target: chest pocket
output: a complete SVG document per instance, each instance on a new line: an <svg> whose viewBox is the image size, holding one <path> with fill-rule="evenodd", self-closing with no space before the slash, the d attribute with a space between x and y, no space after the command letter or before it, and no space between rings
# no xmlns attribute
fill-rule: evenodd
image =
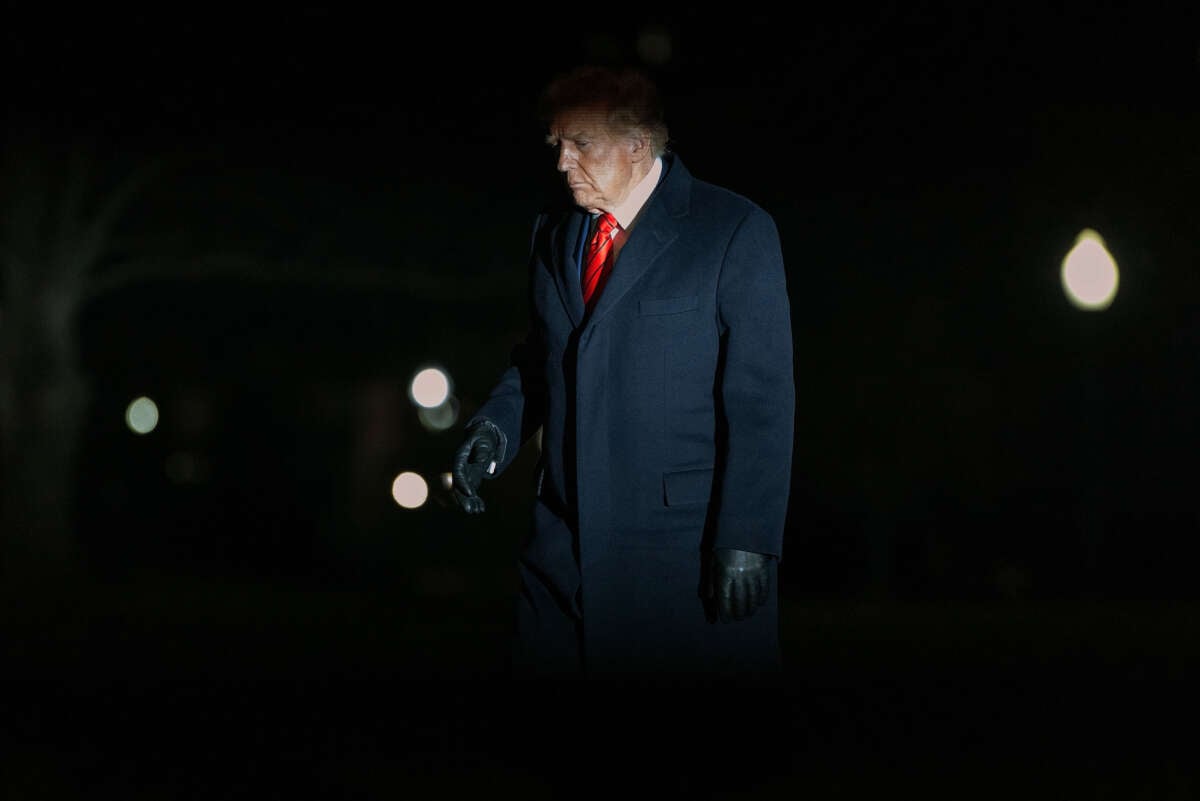
<svg viewBox="0 0 1200 801"><path fill-rule="evenodd" d="M644 316L651 316L675 314L695 310L699 304L699 299L697 295L659 299L642 299L639 303L639 315Z"/></svg>

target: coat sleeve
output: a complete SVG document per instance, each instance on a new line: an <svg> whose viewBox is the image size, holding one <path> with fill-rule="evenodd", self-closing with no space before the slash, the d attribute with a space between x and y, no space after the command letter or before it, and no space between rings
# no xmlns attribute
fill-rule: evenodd
<svg viewBox="0 0 1200 801"><path fill-rule="evenodd" d="M514 346L510 353L509 363L491 389L482 405L466 423L467 429L479 420L488 419L501 430L503 443L497 462L496 476L500 474L512 463L521 447L542 425L545 412L544 348L533 316L533 298L529 297L530 318L528 332L523 340ZM531 272L536 268L534 256L535 244L547 216L544 212L536 218L531 236L529 267ZM531 274L529 284L531 295L533 283Z"/></svg>
<svg viewBox="0 0 1200 801"><path fill-rule="evenodd" d="M767 212L754 208L731 238L718 283L717 313L721 340L721 362L718 388L720 437L714 489L718 506L713 546L781 555L791 481L795 404L793 365L793 338L784 264L777 227Z"/></svg>

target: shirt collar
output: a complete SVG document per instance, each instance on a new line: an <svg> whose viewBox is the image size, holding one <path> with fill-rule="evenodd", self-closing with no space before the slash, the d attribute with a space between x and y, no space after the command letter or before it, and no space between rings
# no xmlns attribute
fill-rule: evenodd
<svg viewBox="0 0 1200 801"><path fill-rule="evenodd" d="M661 157L656 157L648 173L633 189L625 201L611 211L622 229L628 229L640 210L655 188L662 173L663 166Z"/></svg>

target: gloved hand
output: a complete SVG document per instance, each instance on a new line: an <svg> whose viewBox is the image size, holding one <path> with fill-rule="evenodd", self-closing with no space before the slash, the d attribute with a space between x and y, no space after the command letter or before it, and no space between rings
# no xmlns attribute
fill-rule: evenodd
<svg viewBox="0 0 1200 801"><path fill-rule="evenodd" d="M503 437L497 426L489 421L481 420L469 426L462 442L455 453L452 468L452 488L456 499L463 510L470 514L483 513L485 505L478 492L484 478L493 474L497 463L502 456L501 452Z"/></svg>
<svg viewBox="0 0 1200 801"><path fill-rule="evenodd" d="M722 623L749 618L761 606L766 603L769 594L771 574L769 568L773 555L720 547L712 552L710 578L707 587L708 598L715 603L717 617Z"/></svg>

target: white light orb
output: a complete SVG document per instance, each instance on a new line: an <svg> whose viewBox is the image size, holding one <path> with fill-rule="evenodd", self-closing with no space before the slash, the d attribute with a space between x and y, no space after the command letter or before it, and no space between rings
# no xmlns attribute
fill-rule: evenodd
<svg viewBox="0 0 1200 801"><path fill-rule="evenodd" d="M424 478L415 472L405 471L396 476L392 484L392 496L396 503L405 509L417 509L425 504L429 495L429 488Z"/></svg>
<svg viewBox="0 0 1200 801"><path fill-rule="evenodd" d="M417 372L410 383L410 395L414 403L421 407L429 409L435 408L443 404L450 395L450 385L449 378L443 370L435 367L428 367Z"/></svg>
<svg viewBox="0 0 1200 801"><path fill-rule="evenodd" d="M128 428L133 432L140 435L148 434L156 428L159 418L158 408L154 401L147 397L141 396L129 403L125 412L125 421Z"/></svg>
<svg viewBox="0 0 1200 801"><path fill-rule="evenodd" d="M1084 229L1077 237L1075 243L1063 260L1061 268L1061 281L1068 300L1078 308L1091 311L1107 309L1111 304L1116 294L1119 282L1119 271L1101 236L1092 229Z"/></svg>

